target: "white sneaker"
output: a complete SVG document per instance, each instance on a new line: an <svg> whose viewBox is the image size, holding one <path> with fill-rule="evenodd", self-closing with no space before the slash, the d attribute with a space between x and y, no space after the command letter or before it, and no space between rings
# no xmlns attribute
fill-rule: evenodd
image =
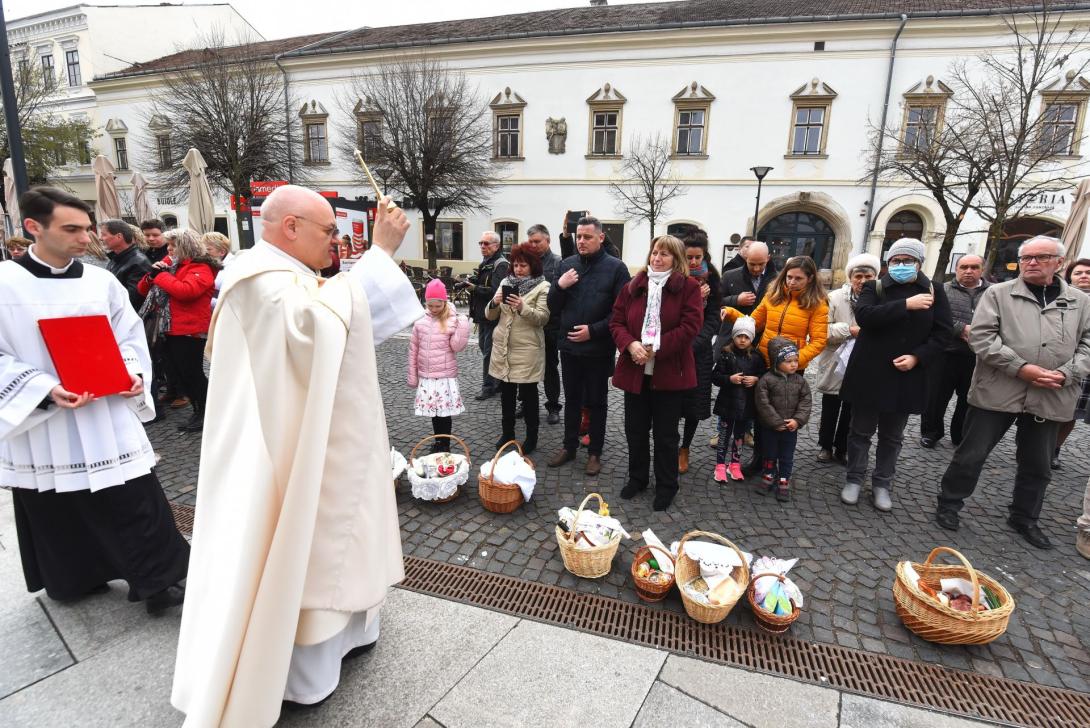
<svg viewBox="0 0 1090 728"><path fill-rule="evenodd" d="M872 487L872 494L874 507L879 511L888 512L892 509L892 503L889 489L884 487Z"/></svg>
<svg viewBox="0 0 1090 728"><path fill-rule="evenodd" d="M844 486L841 493L841 499L845 504L852 505L856 505L857 504L861 488L860 484L851 482L847 482Z"/></svg>

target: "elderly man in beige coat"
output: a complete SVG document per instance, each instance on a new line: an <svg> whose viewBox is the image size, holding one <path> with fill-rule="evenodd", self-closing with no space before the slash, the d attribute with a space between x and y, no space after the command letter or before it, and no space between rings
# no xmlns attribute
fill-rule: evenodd
<svg viewBox="0 0 1090 728"><path fill-rule="evenodd" d="M410 284L392 259L409 225L403 212L379 203L372 248L350 272L324 280L315 272L328 265L337 230L333 209L320 195L300 187L284 186L272 193L263 205L264 238L226 271L208 340L211 363L210 390L203 440L187 604L181 624L172 702L187 715L185 726L272 726L278 719L283 699L299 704L321 703L338 685L341 659L374 644L378 637L378 613L390 585L403 579L402 554L394 493L390 485L390 449L377 373L375 346L423 314Z"/></svg>
<svg viewBox="0 0 1090 728"><path fill-rule="evenodd" d="M1007 523L1031 545L1045 550L1053 546L1037 523L1051 475L1050 463L1060 424L1072 419L1083 378L1090 374L1090 298L1057 275L1063 264L1064 247L1056 238L1040 236L1023 243L1018 252L1020 277L990 287L983 293L972 320L968 343L977 356L962 439L942 480L935 520L944 528L955 531L959 525L958 512L974 490L987 457L1013 424L1017 424L1014 490Z"/></svg>

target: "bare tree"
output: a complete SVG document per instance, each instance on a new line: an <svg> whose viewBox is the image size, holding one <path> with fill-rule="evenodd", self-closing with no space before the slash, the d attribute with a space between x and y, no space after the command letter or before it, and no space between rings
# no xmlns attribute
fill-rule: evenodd
<svg viewBox="0 0 1090 728"><path fill-rule="evenodd" d="M961 128L967 121L955 115L939 116L936 107L923 105L921 114L936 114L931 118L922 118L913 135L907 139L899 123L882 128L875 126L870 128L869 167L877 170L879 180L901 185L907 180L931 194L943 213L945 231L934 273L941 280L947 268L953 247L963 221L983 187L986 178L991 172L991 164L979 136L975 146L966 149L962 143L972 142L974 137Z"/></svg>
<svg viewBox="0 0 1090 728"><path fill-rule="evenodd" d="M490 110L485 99L464 75L425 55L400 56L352 79L350 90L339 102L349 122L343 126L338 147L348 160L356 147L366 150L369 167L382 169L387 189L404 197L406 205L417 208L423 217L428 265L433 269L437 264L436 222L443 212L467 213L485 210L504 168L494 161ZM364 135L360 122L365 119L375 122ZM357 170L361 184L367 185L361 170Z"/></svg>
<svg viewBox="0 0 1090 728"><path fill-rule="evenodd" d="M616 201L618 213L628 219L639 219L647 222L653 240L658 221L668 214L670 201L687 193L687 188L682 184L672 168L670 142L659 133L652 137L646 138L638 136L634 139L630 150L618 169L616 179L609 184L609 191Z"/></svg>
<svg viewBox="0 0 1090 728"><path fill-rule="evenodd" d="M958 119L956 145L963 155L974 155L980 166L989 170L983 179L982 194L972 201L971 208L989 224L986 254L989 270L994 261L1007 222L1018 217L1045 192L1054 192L1072 186L1081 160L1071 158L1071 150L1077 146L1082 131L1060 117L1062 104L1049 105L1049 101L1066 92L1083 90L1075 87L1090 61L1086 52L1088 31L1065 22L1062 12L1052 12L1046 3L1042 11L1027 15L1011 15L1005 19L1011 40L1008 47L953 66L953 113ZM1074 53L1082 51L1082 61L1071 58Z"/></svg>
<svg viewBox="0 0 1090 728"><path fill-rule="evenodd" d="M199 49L191 50L192 65L165 74L163 86L155 92L144 122L151 131L144 146L147 155L158 162L155 177L159 185L186 193L190 178L180 162L189 148L199 149L206 163L209 182L237 198L249 199L251 181L286 179L290 171L291 132L299 126L298 115L285 113L295 105L285 94L279 73L271 60L250 42L229 44L223 31L214 30L198 40ZM240 242L248 239L243 226L243 216L239 215L237 221ZM293 176L298 181L301 171L295 168Z"/></svg>
<svg viewBox="0 0 1090 728"><path fill-rule="evenodd" d="M39 66L28 64L17 70L14 76L15 94L27 168L28 181L32 184L44 184L56 168L74 162L90 164L90 141L95 131L88 121L61 117L50 108L51 101L59 95L60 77L47 77ZM0 125L0 157L10 157L6 127Z"/></svg>

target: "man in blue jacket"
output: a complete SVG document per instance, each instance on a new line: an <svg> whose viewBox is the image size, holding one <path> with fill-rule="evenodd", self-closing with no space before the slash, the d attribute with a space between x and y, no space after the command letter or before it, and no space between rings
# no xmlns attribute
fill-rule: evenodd
<svg viewBox="0 0 1090 728"><path fill-rule="evenodd" d="M557 467L575 459L578 443L581 410L584 404L590 409L590 440L585 474L596 475L600 472L605 433L608 381L613 372L616 348L608 328L613 303L631 276L622 261L607 254L603 247L605 237L601 222L592 216L578 220L575 237L577 254L563 259L556 284L550 288L548 303L550 310L559 316L560 330L558 337L565 399L563 447L548 462L549 467Z"/></svg>

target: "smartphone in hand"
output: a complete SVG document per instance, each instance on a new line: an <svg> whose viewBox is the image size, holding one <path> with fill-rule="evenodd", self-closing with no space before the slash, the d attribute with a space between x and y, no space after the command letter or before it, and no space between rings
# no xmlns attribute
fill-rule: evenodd
<svg viewBox="0 0 1090 728"><path fill-rule="evenodd" d="M506 303L507 297L517 295L518 291L517 286L511 285L501 285L501 301Z"/></svg>

